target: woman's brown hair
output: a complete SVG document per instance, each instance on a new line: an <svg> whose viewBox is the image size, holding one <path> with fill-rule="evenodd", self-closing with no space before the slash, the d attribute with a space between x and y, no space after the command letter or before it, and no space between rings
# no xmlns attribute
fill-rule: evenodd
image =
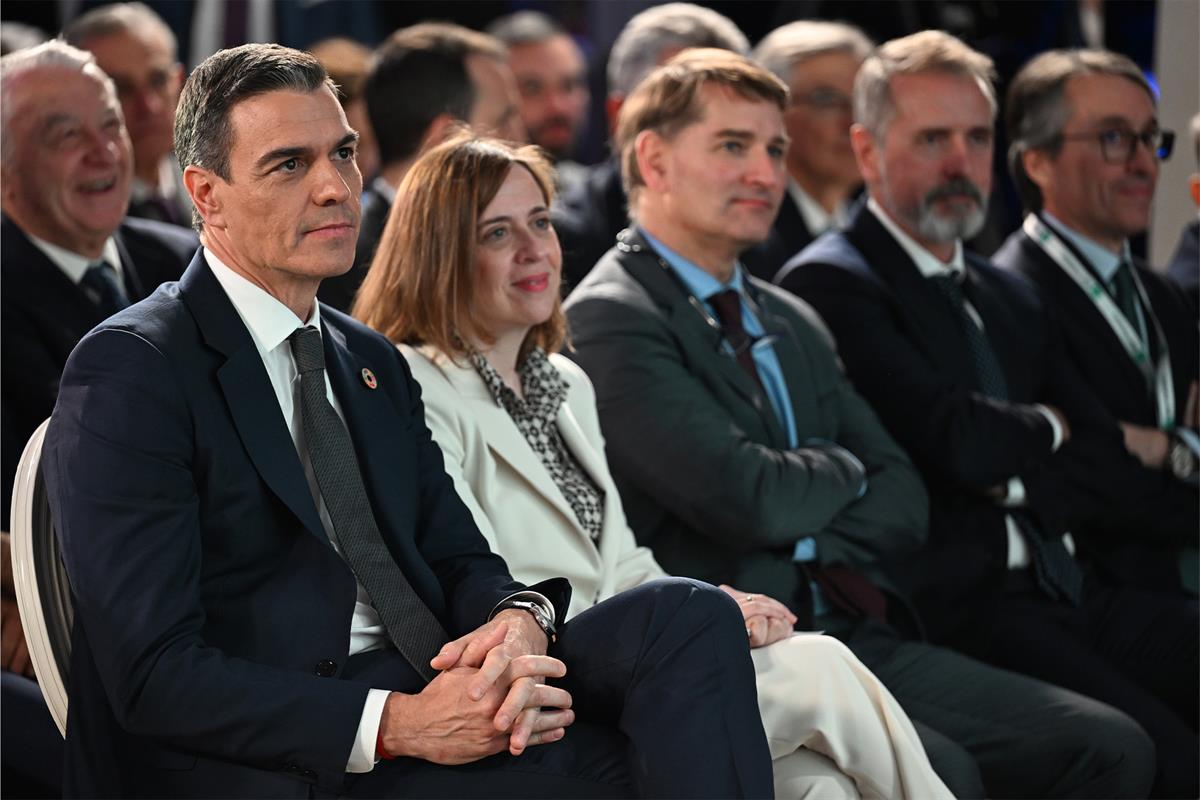
<svg viewBox="0 0 1200 800"><path fill-rule="evenodd" d="M357 295L351 314L395 342L430 345L458 360L465 354L469 341L492 342L495 337L477 326L473 307L475 271L474 258L480 217L515 166L529 170L549 206L553 196L553 167L537 147L518 147L462 133L429 151L417 160L402 182L367 275ZM566 320L558 301L549 319L531 329L522 346L521 358L536 345L555 353L565 340Z"/></svg>

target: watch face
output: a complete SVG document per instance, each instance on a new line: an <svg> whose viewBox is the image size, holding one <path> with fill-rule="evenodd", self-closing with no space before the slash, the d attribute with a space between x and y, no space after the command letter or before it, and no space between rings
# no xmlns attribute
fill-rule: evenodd
<svg viewBox="0 0 1200 800"><path fill-rule="evenodd" d="M1183 442L1175 442L1169 452L1169 459L1172 472L1175 476L1181 479L1189 478L1195 470L1195 462L1194 457L1189 448Z"/></svg>

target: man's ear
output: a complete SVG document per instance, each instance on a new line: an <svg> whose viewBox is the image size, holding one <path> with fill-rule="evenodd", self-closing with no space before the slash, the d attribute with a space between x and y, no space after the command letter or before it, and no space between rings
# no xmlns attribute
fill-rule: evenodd
<svg viewBox="0 0 1200 800"><path fill-rule="evenodd" d="M617 93L610 93L605 100L605 105L606 118L608 122L610 139L615 135L620 110L624 104L625 96Z"/></svg>
<svg viewBox="0 0 1200 800"><path fill-rule="evenodd" d="M1037 149L1026 149L1020 155L1021 164L1025 173L1032 182L1044 191L1054 178L1051 172L1053 157L1048 151Z"/></svg>
<svg viewBox="0 0 1200 800"><path fill-rule="evenodd" d="M638 170L646 187L655 192L663 192L667 185L668 155L668 142L656 132L651 130L644 130L635 138L634 149Z"/></svg>
<svg viewBox="0 0 1200 800"><path fill-rule="evenodd" d="M875 138L862 124L856 123L851 126L850 133L851 146L854 153L860 174L866 186L879 185L882 181L882 171L879 164L880 154L879 143L875 142Z"/></svg>
<svg viewBox="0 0 1200 800"><path fill-rule="evenodd" d="M226 185L225 181L209 170L190 164L183 172L184 185L194 206L204 221L205 227L224 228L221 188Z"/></svg>

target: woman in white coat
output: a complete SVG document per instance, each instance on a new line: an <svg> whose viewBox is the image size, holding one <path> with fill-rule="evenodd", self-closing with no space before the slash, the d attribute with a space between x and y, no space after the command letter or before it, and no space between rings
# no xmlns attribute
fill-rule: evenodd
<svg viewBox="0 0 1200 800"><path fill-rule="evenodd" d="M580 368L557 353L566 335L560 304L561 252L548 215L553 183L551 167L535 148L519 148L462 135L428 152L405 177L353 313L398 343L422 388L427 423L444 454L446 469L491 547L505 558L516 578L528 582L565 575L574 587L570 615L664 574L648 549L637 546L607 466L592 386ZM796 617L777 600L722 587L740 603L756 669L760 708L774 759L776 792L779 797L939 798L951 795L933 771L909 719L879 681L838 640L817 634L793 633Z"/></svg>

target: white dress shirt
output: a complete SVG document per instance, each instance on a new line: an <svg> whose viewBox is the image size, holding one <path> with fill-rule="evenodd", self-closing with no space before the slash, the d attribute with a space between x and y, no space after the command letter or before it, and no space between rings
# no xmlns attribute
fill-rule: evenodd
<svg viewBox="0 0 1200 800"><path fill-rule="evenodd" d="M79 285L87 271L97 260L73 252L27 233L29 240L59 268L74 284ZM104 243L100 259L110 264L115 270L118 286L128 295L127 285L124 279L122 262L114 238L110 236Z"/></svg>
<svg viewBox="0 0 1200 800"><path fill-rule="evenodd" d="M321 522L331 543L336 542L331 519L319 489L304 438L301 404L298 400L300 381L288 338L298 328L306 325L320 330L319 304L315 302L308 322L301 320L284 304L222 263L210 250L204 249L206 261L248 330L262 360L303 467L310 490L317 503ZM381 718L389 690L371 689L365 703L356 738L347 766L346 772L369 772L375 764L375 748ZM349 655L377 649L388 645L387 633L364 587L356 581L357 593L352 617ZM326 373L325 380L327 398L344 423L344 416Z"/></svg>
<svg viewBox="0 0 1200 800"><path fill-rule="evenodd" d="M949 276L961 282L965 274L965 264L961 240L956 240L954 252L949 262L942 261L914 240L898 225L894 222L873 197L868 199L867 207L897 241L925 278ZM1005 518L1008 544L1007 565L1010 569L1024 568L1030 566L1028 547L1013 517L1007 514ZM1023 506L1025 501L1025 488L1019 476L1013 475L1008 479L1006 496L1002 505L1012 508ZM1052 454L1061 446L1064 432L1056 416L1042 403L1031 406L1043 415L1052 429ZM977 310L964 295L964 305L968 316L981 330L986 331L984 323ZM1068 532L1063 538L1067 550L1073 555L1075 551L1073 539Z"/></svg>
<svg viewBox="0 0 1200 800"><path fill-rule="evenodd" d="M845 223L848 217L846 204L842 204L837 207L832 214L826 211L824 207L809 195L794 179L789 178L787 182L787 190L790 197L796 205L803 221L811 236L816 237L825 232Z"/></svg>

